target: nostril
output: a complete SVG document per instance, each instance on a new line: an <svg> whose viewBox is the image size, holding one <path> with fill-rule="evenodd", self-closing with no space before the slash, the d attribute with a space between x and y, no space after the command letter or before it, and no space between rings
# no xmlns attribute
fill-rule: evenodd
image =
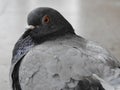
<svg viewBox="0 0 120 90"><path fill-rule="evenodd" d="M32 30L36 27L32 25L27 25L26 28L27 31L29 29Z"/></svg>

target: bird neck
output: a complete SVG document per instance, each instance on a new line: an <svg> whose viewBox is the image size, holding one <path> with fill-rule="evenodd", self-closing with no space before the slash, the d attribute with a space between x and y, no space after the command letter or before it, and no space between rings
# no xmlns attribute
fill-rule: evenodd
<svg viewBox="0 0 120 90"><path fill-rule="evenodd" d="M58 38L63 37L66 35L71 34L75 34L74 29L72 28L67 28L69 27L65 28L67 27L63 28L60 30L50 34L44 36L39 38L40 39L35 40L34 43L36 44L40 44L44 42L49 40L53 40Z"/></svg>

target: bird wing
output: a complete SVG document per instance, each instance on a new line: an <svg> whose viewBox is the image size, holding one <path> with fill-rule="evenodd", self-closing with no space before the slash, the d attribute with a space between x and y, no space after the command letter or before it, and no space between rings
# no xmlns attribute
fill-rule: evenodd
<svg viewBox="0 0 120 90"><path fill-rule="evenodd" d="M23 38L23 35L17 42L15 45L14 49L13 50L13 54L11 66L10 73L10 82L11 80L13 90L17 90L14 88L18 87L16 88L20 88L19 83L18 76L20 63L21 61L29 50L34 46L34 44L32 40L29 36L25 38Z"/></svg>
<svg viewBox="0 0 120 90"><path fill-rule="evenodd" d="M19 74L19 80L22 90L80 90L75 88L79 83L79 82L81 79L83 83L84 82L82 78L91 76L94 74L98 75L98 76L107 80L108 78L106 77L110 77L113 74L111 68L114 70L113 68L117 68L119 64L120 65L117 60L103 48L92 42L84 39L75 35L68 35L55 40L50 40L41 44L36 46L30 50L24 58L21 63Z"/></svg>

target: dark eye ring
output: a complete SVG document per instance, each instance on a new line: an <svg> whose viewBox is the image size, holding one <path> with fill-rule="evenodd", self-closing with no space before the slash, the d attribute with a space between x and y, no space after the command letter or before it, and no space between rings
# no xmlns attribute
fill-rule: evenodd
<svg viewBox="0 0 120 90"><path fill-rule="evenodd" d="M48 15L45 15L43 18L42 22L48 24L50 21L50 19Z"/></svg>

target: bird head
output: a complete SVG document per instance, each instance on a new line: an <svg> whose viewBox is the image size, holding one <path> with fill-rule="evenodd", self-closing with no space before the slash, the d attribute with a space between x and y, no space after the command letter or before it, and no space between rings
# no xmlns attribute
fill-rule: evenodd
<svg viewBox="0 0 120 90"><path fill-rule="evenodd" d="M13 57L12 61L13 63L18 60L26 54L31 48L32 47L37 44L39 44L50 39L52 39L56 38L60 36L62 36L68 33L75 34L73 29L69 22L57 11L51 8L43 7L42 8L38 8L31 11L28 15L28 19L27 20L29 28L28 26L28 28L16 43L13 51Z"/></svg>
<svg viewBox="0 0 120 90"><path fill-rule="evenodd" d="M27 30L25 35L29 35L33 40L34 42L38 42L37 43L42 41L43 40L53 37L63 35L67 33L74 33L74 31L72 27L68 21L57 11L51 8L43 7L45 8L38 8L33 10L28 14L28 18L27 20L29 28Z"/></svg>

